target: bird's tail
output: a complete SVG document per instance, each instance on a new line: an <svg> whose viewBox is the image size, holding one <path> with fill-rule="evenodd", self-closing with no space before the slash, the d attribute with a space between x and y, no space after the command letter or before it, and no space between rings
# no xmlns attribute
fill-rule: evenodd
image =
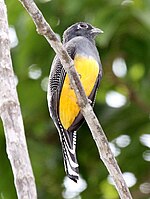
<svg viewBox="0 0 150 199"><path fill-rule="evenodd" d="M79 178L79 174L78 165L76 157L76 131L72 132L68 132L67 130L64 130L59 133L62 135L60 135L62 147L64 162L65 171L68 177L71 179L76 183Z"/></svg>

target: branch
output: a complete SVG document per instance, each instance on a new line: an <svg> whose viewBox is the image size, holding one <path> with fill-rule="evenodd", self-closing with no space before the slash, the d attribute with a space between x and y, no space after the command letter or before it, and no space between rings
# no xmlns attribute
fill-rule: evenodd
<svg viewBox="0 0 150 199"><path fill-rule="evenodd" d="M17 94L15 80L12 65L10 53L10 43L8 34L8 30L7 13L5 4L4 0L0 0L0 115L3 122L5 135L6 139L7 154L11 164L14 176L14 180L17 193L19 199L37 199L36 193L36 189L35 185L34 178L28 153L24 130L23 122L19 103Z"/></svg>
<svg viewBox="0 0 150 199"><path fill-rule="evenodd" d="M100 124L99 123L97 118L93 111L92 107L89 103L82 86L78 75L75 70L73 61L69 56L65 49L57 38L55 34L49 25L44 18L42 14L33 1L34 0L20 0L20 1L26 9L28 13L29 13L35 24L37 29L37 32L45 37L51 46L59 57L64 68L68 74L70 81L77 97L78 103L82 113L92 133L93 138L95 141L101 158L108 170L114 181L114 183L119 194L121 199L132 199L131 195L125 182L123 178L119 167L111 151L106 137Z"/></svg>

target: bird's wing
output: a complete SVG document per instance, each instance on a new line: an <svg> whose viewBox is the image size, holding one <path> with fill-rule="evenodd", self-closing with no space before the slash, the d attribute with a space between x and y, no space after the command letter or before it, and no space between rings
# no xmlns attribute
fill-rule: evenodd
<svg viewBox="0 0 150 199"><path fill-rule="evenodd" d="M58 57L56 56L53 61L49 79L48 92L48 102L50 114L58 130L62 147L63 154L64 160L65 170L68 176L69 177L76 182L77 182L78 176L79 176L78 171L78 164L77 162L75 150L76 146L76 133L75 131L69 132L62 126L59 116L59 102L61 90L66 76L66 73ZM67 49L68 54L70 55L73 60L75 53L75 47L70 45Z"/></svg>
<svg viewBox="0 0 150 199"><path fill-rule="evenodd" d="M53 119L56 126L60 124L58 124L59 110L58 111L59 100L60 96L63 85L66 75L66 73L57 55L56 55L53 61L51 68L49 79L48 88L48 92L47 96L48 100L48 103L50 114L52 118ZM72 45L69 45L66 49L71 58L74 59L75 53L75 47L72 43Z"/></svg>

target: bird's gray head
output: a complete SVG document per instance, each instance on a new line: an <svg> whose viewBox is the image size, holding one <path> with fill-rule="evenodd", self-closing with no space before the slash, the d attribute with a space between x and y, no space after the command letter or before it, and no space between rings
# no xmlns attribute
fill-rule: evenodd
<svg viewBox="0 0 150 199"><path fill-rule="evenodd" d="M70 40L75 37L82 36L88 38L90 40L94 40L95 36L101 33L103 33L103 31L98 28L96 28L89 24L84 22L79 22L75 24L74 24L65 30L63 36L63 43L65 43L69 41Z"/></svg>

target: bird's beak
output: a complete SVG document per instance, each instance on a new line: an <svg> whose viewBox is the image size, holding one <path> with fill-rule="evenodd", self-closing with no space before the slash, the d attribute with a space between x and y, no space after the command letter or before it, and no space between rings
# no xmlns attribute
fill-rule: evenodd
<svg viewBox="0 0 150 199"><path fill-rule="evenodd" d="M95 34L99 34L104 33L101 29L94 27L93 28L91 31L91 33Z"/></svg>

